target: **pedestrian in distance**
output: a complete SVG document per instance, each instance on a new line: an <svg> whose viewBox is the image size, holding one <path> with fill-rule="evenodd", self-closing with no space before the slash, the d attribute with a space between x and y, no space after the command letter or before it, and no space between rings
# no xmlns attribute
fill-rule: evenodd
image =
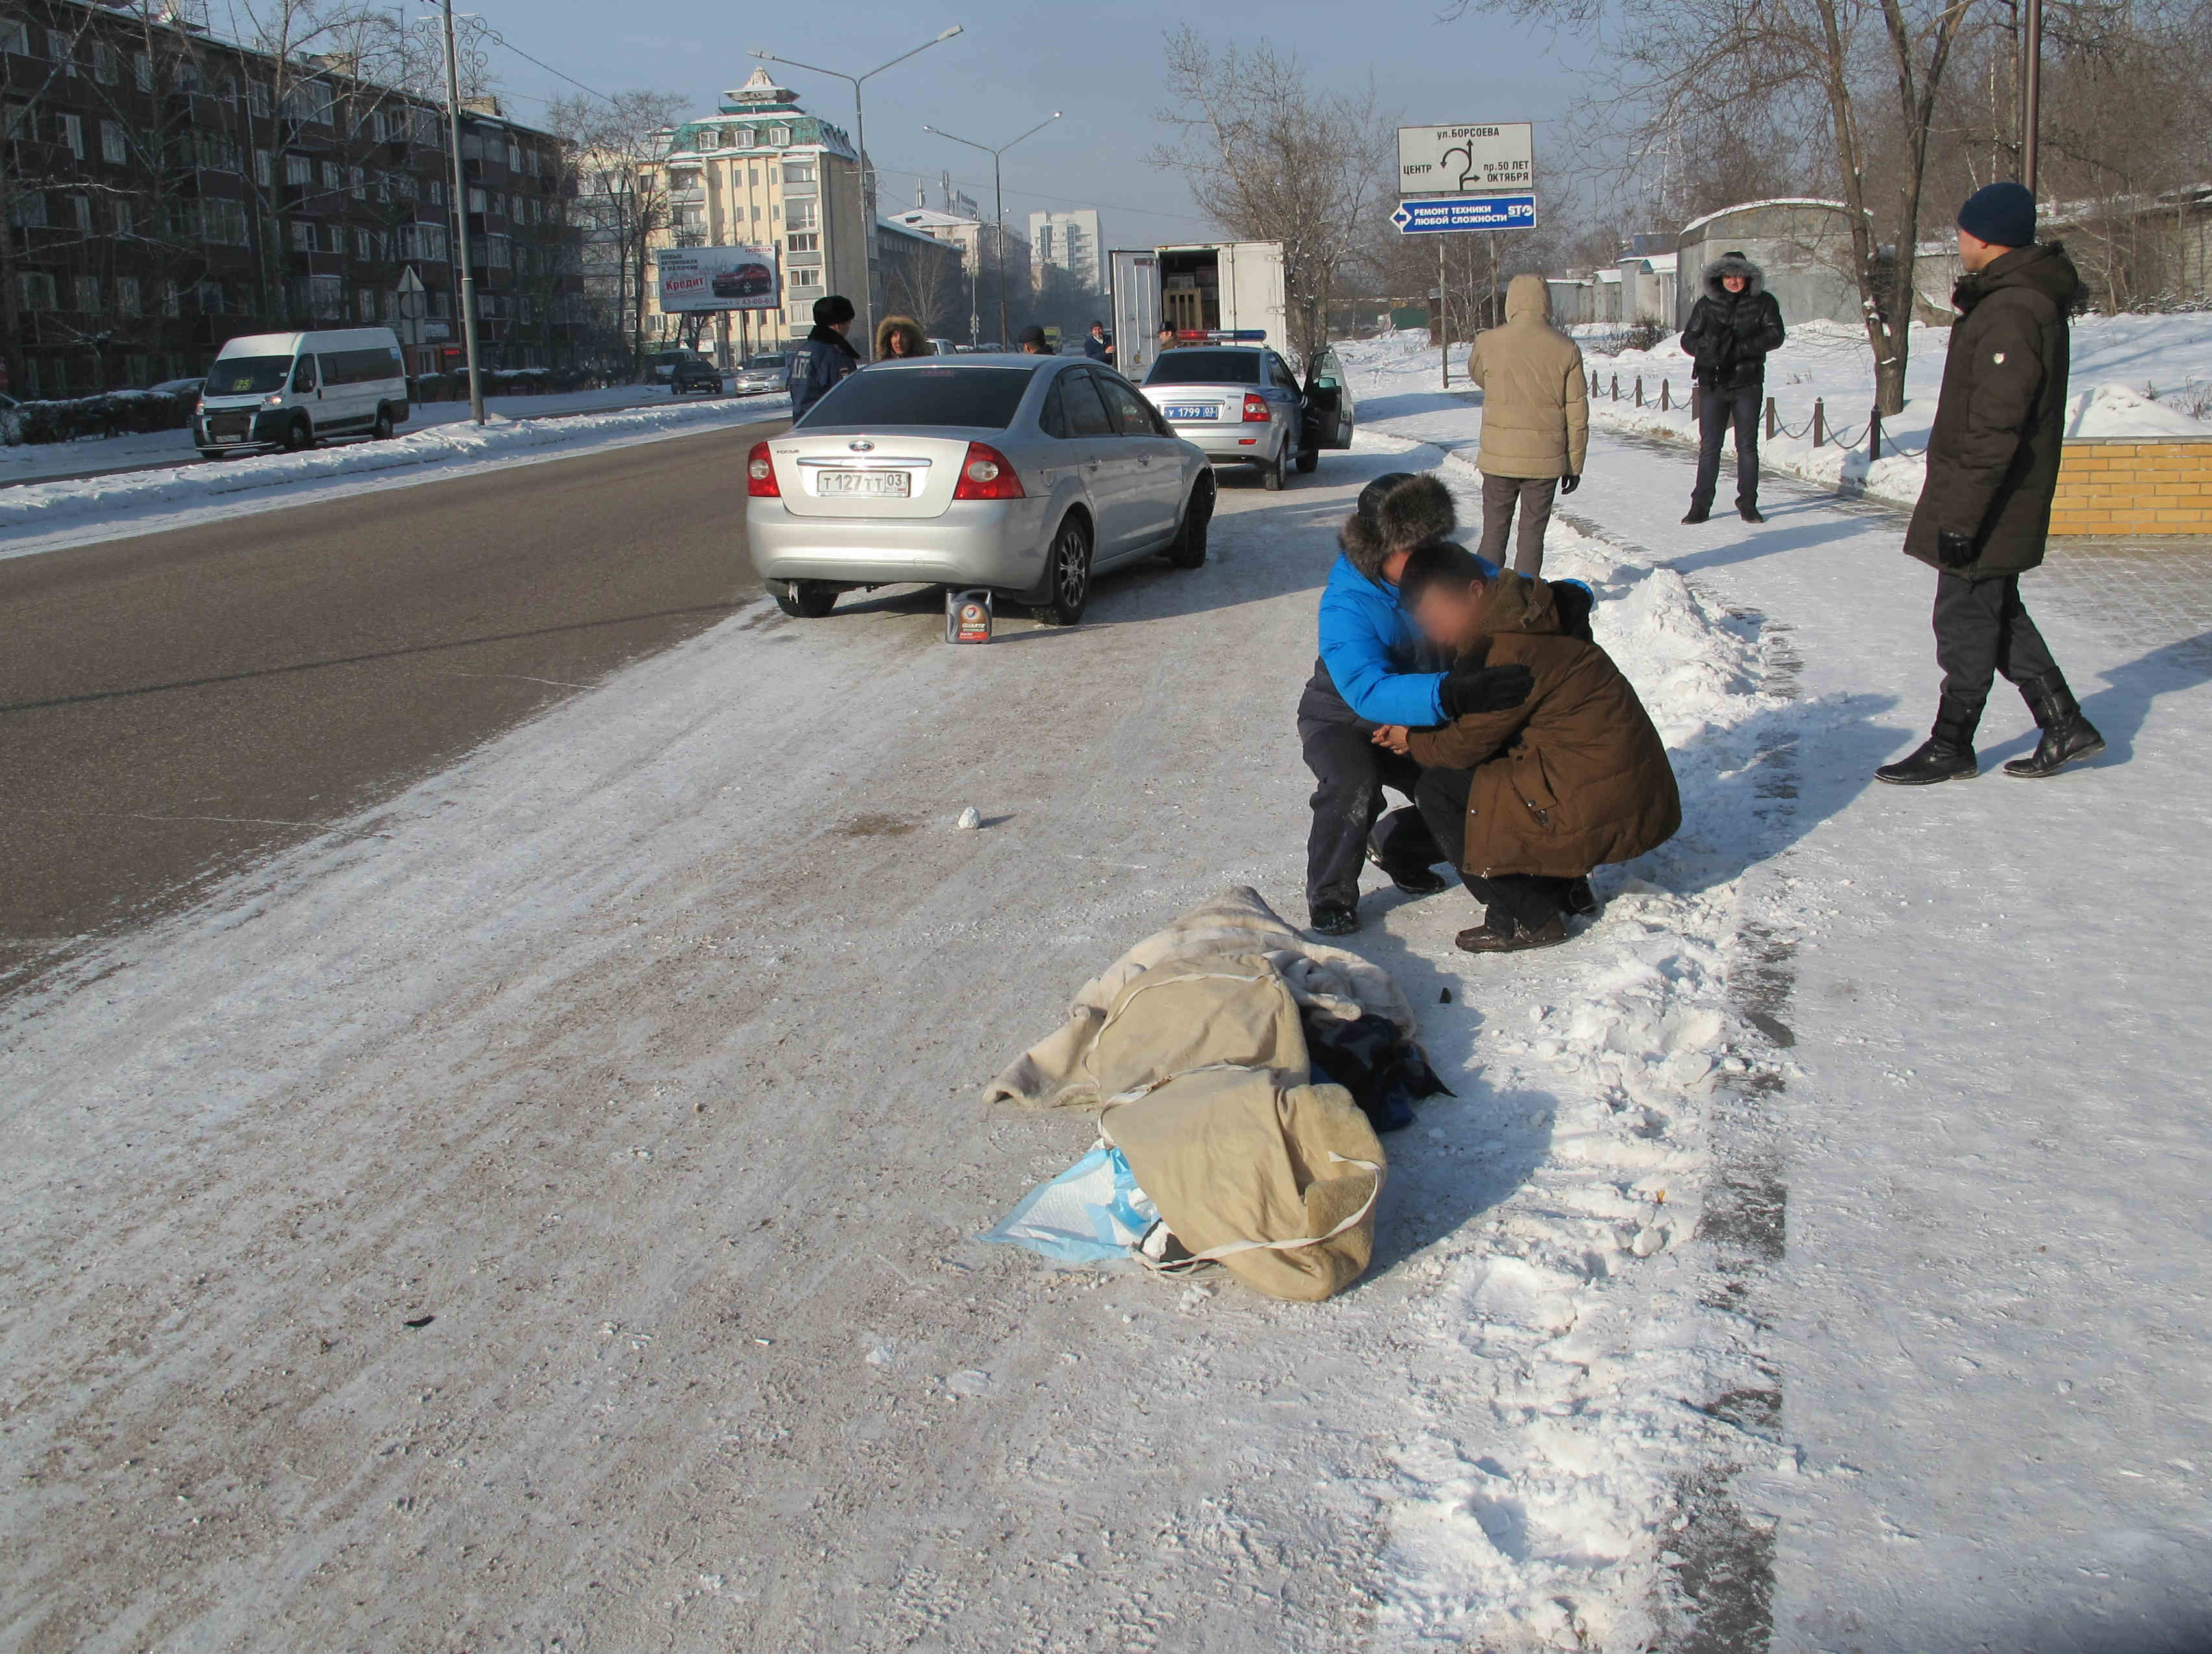
<svg viewBox="0 0 2212 1654"><path fill-rule="evenodd" d="M2041 779L2104 750L2105 739L2084 715L2019 594L2020 575L2041 564L2061 460L2070 352L2070 314L2083 298L2079 276L2059 243L2036 244L2034 196L2018 183L1994 183L1976 192L1960 211L1957 227L1963 275L1952 300L1960 314L1951 331L1938 408L1927 448L1925 480L1905 538L1905 551L1937 569L1933 617L1938 662L1944 676L1931 736L1909 757L1875 770L1878 781L1914 786L1977 775L1974 735L1996 674L2018 687L2041 734L2033 753L2003 765L2012 775Z"/></svg>
<svg viewBox="0 0 2212 1654"><path fill-rule="evenodd" d="M1693 359L1693 383L1699 434L1699 458L1691 503L1684 524L1707 522L1717 488L1721 446L1732 424L1737 456L1737 510L1742 520L1752 524L1765 521L1757 504L1759 475L1758 455L1759 424L1764 401L1764 370L1766 356L1783 344L1786 336L1778 301L1765 290L1762 271L1741 251L1729 251L1704 267L1701 294L1680 337L1680 346Z"/></svg>
<svg viewBox="0 0 2212 1654"><path fill-rule="evenodd" d="M830 295L813 301L813 325L799 350L793 354L787 382L794 422L801 417L842 379L858 369L860 364L857 352L848 337L856 313L850 301L841 295Z"/></svg>
<svg viewBox="0 0 2212 1654"><path fill-rule="evenodd" d="M1048 356L1053 354L1052 347L1043 327L1035 323L1023 326L1018 336L1018 349L1023 355Z"/></svg>
<svg viewBox="0 0 2212 1654"><path fill-rule="evenodd" d="M877 361L896 360L930 356L933 353L921 325L913 318L902 315L892 315L884 318L876 330L875 353Z"/></svg>
<svg viewBox="0 0 2212 1654"><path fill-rule="evenodd" d="M1459 711L1512 703L1528 692L1525 672L1466 676L1452 684L1442 671L1425 669L1412 622L1399 603L1395 581L1414 547L1450 534L1457 523L1450 495L1435 477L1390 472L1368 483L1340 533L1340 554L1328 576L1318 612L1319 658L1297 707L1297 725L1304 761L1316 777L1308 843L1307 893L1312 930L1332 937L1356 932L1362 865L1371 860L1407 896L1434 895L1446 885L1431 869L1443 854L1418 812L1407 808L1382 820L1385 787L1413 799L1419 765L1373 739L1382 725L1440 724Z"/></svg>
<svg viewBox="0 0 2212 1654"><path fill-rule="evenodd" d="M1115 359L1115 352L1106 336L1103 321L1094 320L1091 325L1084 344L1085 355L1091 360L1112 365Z"/></svg>
<svg viewBox="0 0 2212 1654"><path fill-rule="evenodd" d="M1483 525L1479 556L1494 566L1503 564L1517 507L1520 522L1511 566L1519 573L1534 576L1541 572L1545 534L1557 494L1571 494L1579 484L1588 449L1588 384L1582 353L1576 344L1550 324L1549 288L1540 275L1525 274L1514 277L1507 289L1504 325L1479 333L1469 352L1469 375L1483 391L1481 434L1477 465L1483 476Z"/></svg>
<svg viewBox="0 0 2212 1654"><path fill-rule="evenodd" d="M1383 739L1421 766L1415 799L1437 841L1486 913L1483 923L1458 933L1456 946L1474 953L1516 952L1565 942L1569 915L1597 910L1587 875L1598 866L1632 860L1665 842L1681 825L1680 792L1663 744L1632 685L1602 648L1574 631L1554 597L1569 588L1512 572L1496 572L1458 546L1434 544L1415 550L1401 571L1401 597L1425 636L1454 652L1449 683L1468 675L1518 669L1530 674L1528 692L1510 704L1462 705L1445 728L1382 731Z"/></svg>
<svg viewBox="0 0 2212 1654"><path fill-rule="evenodd" d="M1164 322L1158 330L1156 337L1156 353L1164 353L1175 348L1177 344L1177 332L1171 324Z"/></svg>

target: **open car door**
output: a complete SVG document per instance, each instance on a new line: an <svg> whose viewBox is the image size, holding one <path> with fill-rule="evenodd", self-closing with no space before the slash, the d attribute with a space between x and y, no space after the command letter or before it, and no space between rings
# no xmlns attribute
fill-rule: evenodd
<svg viewBox="0 0 2212 1654"><path fill-rule="evenodd" d="M1346 379L1333 350L1324 347L1309 367L1304 386L1305 413L1304 444L1310 449L1346 449L1351 446L1356 416L1354 400Z"/></svg>

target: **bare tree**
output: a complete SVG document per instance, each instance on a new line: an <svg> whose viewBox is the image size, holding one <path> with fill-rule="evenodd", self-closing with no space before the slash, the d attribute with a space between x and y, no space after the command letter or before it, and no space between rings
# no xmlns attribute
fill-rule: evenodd
<svg viewBox="0 0 2212 1654"><path fill-rule="evenodd" d="M1371 210L1384 188L1392 122L1377 110L1372 83L1358 91L1322 90L1311 83L1302 63L1263 40L1255 46L1216 48L1187 27L1165 35L1164 77L1175 103L1158 116L1177 137L1148 157L1154 167L1181 173L1202 206L1234 237L1281 243L1292 352L1307 360L1326 342L1327 319L1333 297L1351 264L1366 249Z"/></svg>
<svg viewBox="0 0 2212 1654"><path fill-rule="evenodd" d="M1607 36L1614 70L1609 91L1635 112L1634 133L1644 151L1690 133L1730 133L1753 121L1806 159L1845 204L1851 268L1875 362L1879 404L1887 413L1902 408L1914 261L1932 139L1954 51L1979 0L1463 0L1453 15L1484 9Z"/></svg>
<svg viewBox="0 0 2212 1654"><path fill-rule="evenodd" d="M626 337L633 365L642 359L647 273L654 241L673 222L665 161L669 147L669 131L680 119L687 102L681 94L632 89L608 100L594 94L556 100L547 106L549 125L570 150L579 190L571 207L582 230L586 300L599 308L605 333Z"/></svg>
<svg viewBox="0 0 2212 1654"><path fill-rule="evenodd" d="M950 331L949 320L965 301L966 277L959 259L932 255L925 251L898 258L887 283L890 310L906 313L920 323L926 335L941 336Z"/></svg>

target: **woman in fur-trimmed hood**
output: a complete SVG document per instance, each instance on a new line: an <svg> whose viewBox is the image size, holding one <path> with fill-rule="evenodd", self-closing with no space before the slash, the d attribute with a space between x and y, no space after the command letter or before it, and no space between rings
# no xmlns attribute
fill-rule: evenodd
<svg viewBox="0 0 2212 1654"><path fill-rule="evenodd" d="M877 325L875 338L875 358L878 361L895 360L933 355L920 323L911 317L894 314L886 316Z"/></svg>
<svg viewBox="0 0 2212 1654"><path fill-rule="evenodd" d="M1764 366L1768 354L1783 344L1786 336L1778 301L1765 288L1763 271L1741 252L1732 250L1706 264L1703 274L1703 290L1680 336L1680 346L1694 361L1695 402L1700 436L1698 463L1686 525L1707 521L1717 488L1721 447L1732 426L1737 451L1737 508L1746 522L1764 521L1757 505L1759 418L1763 401Z"/></svg>

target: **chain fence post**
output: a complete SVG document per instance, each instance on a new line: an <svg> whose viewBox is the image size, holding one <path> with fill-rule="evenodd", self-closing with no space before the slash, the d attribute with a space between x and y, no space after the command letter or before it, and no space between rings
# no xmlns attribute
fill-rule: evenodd
<svg viewBox="0 0 2212 1654"><path fill-rule="evenodd" d="M1670 384L1668 380L1662 380L1659 406L1660 410L1663 412L1670 409Z"/></svg>
<svg viewBox="0 0 2212 1654"><path fill-rule="evenodd" d="M1640 409L1644 404L1644 391L1642 376L1639 374L1636 376L1634 386L1634 404Z"/></svg>
<svg viewBox="0 0 2212 1654"><path fill-rule="evenodd" d="M1868 454L1869 465L1881 458L1881 414L1878 403L1870 410L1868 438Z"/></svg>
<svg viewBox="0 0 2212 1654"><path fill-rule="evenodd" d="M1812 433L1813 447L1816 449L1822 446L1825 431L1824 398L1816 398L1813 415Z"/></svg>
<svg viewBox="0 0 2212 1654"><path fill-rule="evenodd" d="M1778 423L1776 400L1771 395L1765 398L1765 435L1769 441L1774 440L1777 435Z"/></svg>
<svg viewBox="0 0 2212 1654"><path fill-rule="evenodd" d="M1617 403L1620 398L1620 389L1617 370L1611 376L1611 400Z"/></svg>

